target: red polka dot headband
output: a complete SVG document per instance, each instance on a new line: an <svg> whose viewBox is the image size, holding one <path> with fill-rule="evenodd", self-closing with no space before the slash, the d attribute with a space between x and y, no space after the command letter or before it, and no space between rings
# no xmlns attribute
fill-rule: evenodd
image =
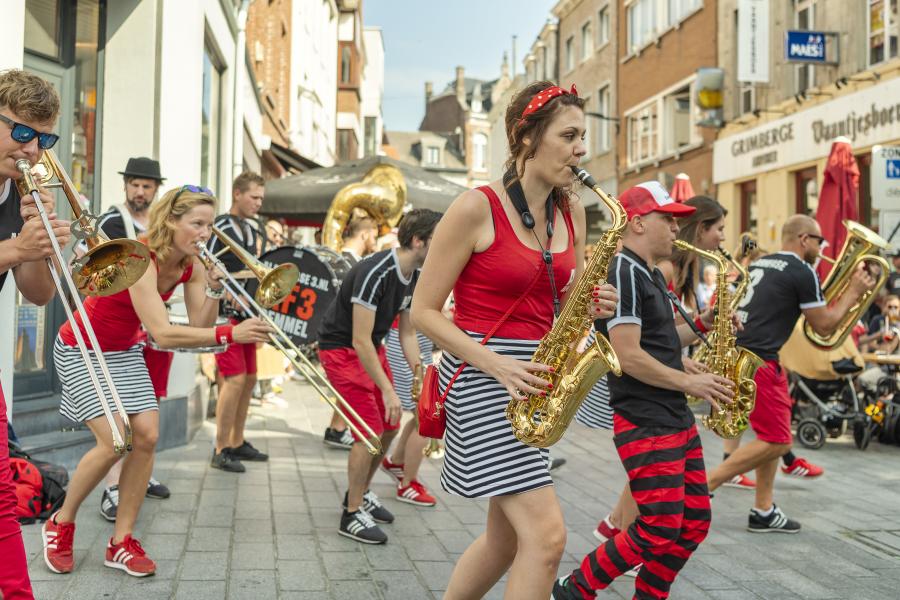
<svg viewBox="0 0 900 600"><path fill-rule="evenodd" d="M524 123L526 118L532 113L536 111L556 97L571 94L577 97L578 93L574 82L568 92L558 86L551 86L541 91L532 98L524 110L518 123L520 127Z"/></svg>

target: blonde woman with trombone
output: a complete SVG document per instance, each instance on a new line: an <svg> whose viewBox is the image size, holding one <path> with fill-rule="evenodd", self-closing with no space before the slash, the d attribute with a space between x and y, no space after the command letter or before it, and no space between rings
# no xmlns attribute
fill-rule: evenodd
<svg viewBox="0 0 900 600"><path fill-rule="evenodd" d="M108 541L104 565L140 577L154 574L156 567L132 533L151 473L158 434L158 411L156 398L138 340L141 324L161 348L199 347L232 342L242 343L267 341L268 326L254 318L237 325L214 326L222 290L219 273L206 272L198 258L199 244L208 240L216 210L216 199L210 190L195 186L185 186L168 192L152 206L146 240L153 263L133 286L112 296L87 298L84 303L87 320L92 324L116 388L122 392L123 402L133 433L133 449L125 459L119 486L120 500L113 536ZM62 384L61 415L87 425L96 438L96 445L83 456L70 482L65 503L43 526L44 560L53 573L68 573L74 569L73 543L76 515L82 502L121 457L114 451L112 430L104 417L101 401L92 390L71 324L65 323L54 345L54 357ZM182 283L190 326L171 326L164 303ZM81 313L75 319L80 330L86 331ZM93 368L98 366L91 348Z"/></svg>

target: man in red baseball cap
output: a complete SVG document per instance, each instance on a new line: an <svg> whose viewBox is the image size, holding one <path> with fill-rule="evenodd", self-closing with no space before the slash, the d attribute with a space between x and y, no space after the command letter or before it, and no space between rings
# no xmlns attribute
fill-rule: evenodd
<svg viewBox="0 0 900 600"><path fill-rule="evenodd" d="M682 347L697 339L689 324L676 325L664 278L655 264L671 255L679 227L676 218L692 214L695 208L674 201L658 182L650 181L628 189L619 198L629 218L623 236L623 248L610 266L609 281L620 293L615 315L598 323L598 332L607 336L618 357L623 373L619 378L609 374L610 402L614 412L614 441L629 479L629 487L641 513L632 526L612 537L584 558L580 567L556 582L552 598L570 600L592 598L619 576L642 563L635 584L637 598L666 598L676 575L708 533L711 511L701 444L685 394L694 395L714 405L732 400L732 383L727 379L710 373L686 374L682 362ZM702 331L712 326L713 314L708 310L693 324Z"/></svg>

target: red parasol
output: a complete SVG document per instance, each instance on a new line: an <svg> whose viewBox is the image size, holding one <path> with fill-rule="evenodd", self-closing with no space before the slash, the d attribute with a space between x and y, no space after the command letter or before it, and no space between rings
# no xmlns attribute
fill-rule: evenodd
<svg viewBox="0 0 900 600"><path fill-rule="evenodd" d="M843 220L858 221L858 207L857 203L860 173L848 138L841 136L833 142L825 170L824 180L821 188L816 216L824 237L829 243L823 251L824 255L833 258L840 252L846 237L846 229L843 225ZM831 265L823 260L818 267L819 276L823 281L831 269Z"/></svg>
<svg viewBox="0 0 900 600"><path fill-rule="evenodd" d="M680 173L676 175L674 183L670 193L671 198L677 202L683 202L695 196L695 194L690 181L690 177L685 173Z"/></svg>

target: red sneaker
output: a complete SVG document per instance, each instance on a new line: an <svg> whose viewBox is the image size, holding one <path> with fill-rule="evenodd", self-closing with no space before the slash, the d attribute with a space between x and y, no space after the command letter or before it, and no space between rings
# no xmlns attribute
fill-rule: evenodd
<svg viewBox="0 0 900 600"><path fill-rule="evenodd" d="M794 460L790 466L782 466L781 469L784 474L802 478L815 478L820 476L824 473L824 469L816 465L810 463L804 459L799 457Z"/></svg>
<svg viewBox="0 0 900 600"><path fill-rule="evenodd" d="M404 466L405 465L391 462L388 456L386 454L380 465L381 470L383 471L393 478L397 484L401 484L404 475L403 470Z"/></svg>
<svg viewBox="0 0 900 600"><path fill-rule="evenodd" d="M613 526L609 520L609 514L598 524L592 535L601 542L604 542L609 539L620 533L619 529Z"/></svg>
<svg viewBox="0 0 900 600"><path fill-rule="evenodd" d="M755 481L742 474L741 474L735 476L723 484L722 485L726 487L738 488L739 489L754 490L756 487Z"/></svg>
<svg viewBox="0 0 900 600"><path fill-rule="evenodd" d="M436 505L436 499L430 495L424 485L417 480L413 480L407 487L402 487L398 483L397 496L397 500L419 506L431 507Z"/></svg>
<svg viewBox="0 0 900 600"><path fill-rule="evenodd" d="M137 577L143 577L155 574L155 564L146 554L139 541L129 534L118 544L114 544L112 537L108 542L104 564L109 567L124 570L127 574Z"/></svg>
<svg viewBox="0 0 900 600"><path fill-rule="evenodd" d="M43 546L43 553L45 562L50 570L56 573L70 573L74 567L73 543L75 528L75 523L57 523L56 520L59 510L44 523L42 528Z"/></svg>

